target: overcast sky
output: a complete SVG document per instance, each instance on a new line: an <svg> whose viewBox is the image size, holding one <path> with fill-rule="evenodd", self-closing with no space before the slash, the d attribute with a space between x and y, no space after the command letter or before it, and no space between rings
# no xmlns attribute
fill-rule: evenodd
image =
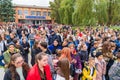
<svg viewBox="0 0 120 80"><path fill-rule="evenodd" d="M49 6L49 1L54 1L52 0L12 0L13 4L20 4L27 5L31 5L44 6Z"/></svg>

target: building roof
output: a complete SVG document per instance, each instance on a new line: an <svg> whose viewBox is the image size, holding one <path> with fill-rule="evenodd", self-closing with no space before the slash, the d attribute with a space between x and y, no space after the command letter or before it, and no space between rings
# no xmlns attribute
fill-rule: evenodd
<svg viewBox="0 0 120 80"><path fill-rule="evenodd" d="M31 8L41 8L50 9L49 6L42 6L30 5L25 5L17 4L13 4L14 7L18 7Z"/></svg>

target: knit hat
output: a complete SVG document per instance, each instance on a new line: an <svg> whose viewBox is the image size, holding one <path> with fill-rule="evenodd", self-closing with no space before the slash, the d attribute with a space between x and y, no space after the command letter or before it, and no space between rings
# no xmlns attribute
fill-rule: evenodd
<svg viewBox="0 0 120 80"><path fill-rule="evenodd" d="M96 57L98 57L102 55L102 52L97 52L96 55Z"/></svg>

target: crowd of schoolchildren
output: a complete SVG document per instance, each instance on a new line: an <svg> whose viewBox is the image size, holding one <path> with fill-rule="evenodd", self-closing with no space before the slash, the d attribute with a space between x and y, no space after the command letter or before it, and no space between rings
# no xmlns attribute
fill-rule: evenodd
<svg viewBox="0 0 120 80"><path fill-rule="evenodd" d="M96 29L90 27L86 27L82 32L78 27L76 30L73 30L71 26L54 24L56 25L47 24L43 24L39 26L21 25L14 24L10 23L12 24L1 24L0 27L0 68L4 67L5 71L4 78L3 80L120 80L120 32L115 30L110 29L107 27L96 28ZM28 54L32 55L31 56L31 59L29 59ZM29 65L31 64L32 66Z"/></svg>

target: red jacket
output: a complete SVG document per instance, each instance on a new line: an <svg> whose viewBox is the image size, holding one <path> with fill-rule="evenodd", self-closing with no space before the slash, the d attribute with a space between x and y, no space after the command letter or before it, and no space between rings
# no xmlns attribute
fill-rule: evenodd
<svg viewBox="0 0 120 80"><path fill-rule="evenodd" d="M39 72L38 65L36 64L31 68L30 72L29 72L26 80L41 80L40 73ZM46 76L46 80L52 80L52 75L51 74L49 65L46 65L44 68Z"/></svg>

